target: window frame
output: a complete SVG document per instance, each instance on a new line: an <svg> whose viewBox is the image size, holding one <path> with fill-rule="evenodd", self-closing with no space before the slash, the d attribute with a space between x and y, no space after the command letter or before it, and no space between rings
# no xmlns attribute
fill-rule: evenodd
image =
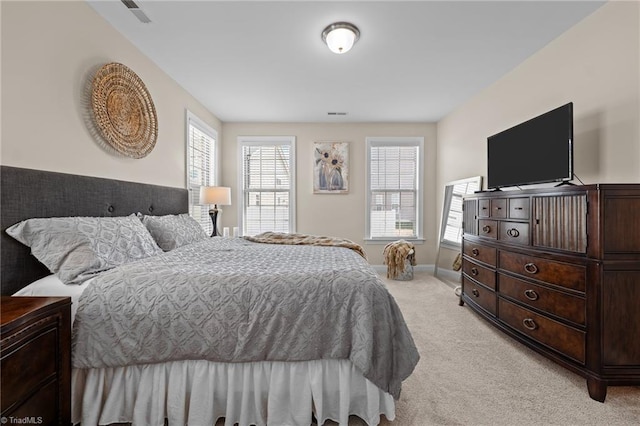
<svg viewBox="0 0 640 426"><path fill-rule="evenodd" d="M400 239L412 242L416 244L420 244L424 243L424 220L423 216L424 210L423 206L424 194L424 166L425 160L424 141L424 137L413 136L409 137L366 137L366 182L365 235L364 242L367 244L383 244ZM416 236L406 238L398 237L371 237L371 204L372 200L371 179L371 148L382 146L410 146L418 148L417 160L416 193Z"/></svg>
<svg viewBox="0 0 640 426"><path fill-rule="evenodd" d="M185 177L185 187L188 191L189 213L191 216L191 206L199 205L199 185L197 189L197 195L195 186L191 186L191 180L190 173L192 169L191 154L191 142L190 135L191 127L195 128L209 137L213 139L213 147L212 151L213 161L210 162L213 169L210 175L212 180L209 184L211 186L216 186L219 181L220 170L219 163L219 147L218 132L211 126L191 111L186 108L185 117L185 152L186 162ZM208 228L202 228L210 234L212 230L212 222ZM203 222L194 217L202 226ZM198 197L196 201L193 197Z"/></svg>
<svg viewBox="0 0 640 426"><path fill-rule="evenodd" d="M289 228L288 233L296 233L296 136L237 136L237 142L238 173L237 176L238 188L237 192L238 212L238 224L241 234L244 234L245 199L244 176L244 167L243 148L246 146L271 146L278 145L289 146L290 153L289 157L290 161L289 167L290 173L289 200Z"/></svg>

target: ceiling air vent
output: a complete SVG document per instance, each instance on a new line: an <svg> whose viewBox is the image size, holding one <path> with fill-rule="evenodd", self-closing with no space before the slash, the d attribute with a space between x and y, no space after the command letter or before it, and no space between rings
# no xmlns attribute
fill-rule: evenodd
<svg viewBox="0 0 640 426"><path fill-rule="evenodd" d="M346 116L347 114L347 112L328 112L327 114L331 116Z"/></svg>
<svg viewBox="0 0 640 426"><path fill-rule="evenodd" d="M149 18L139 7L133 0L121 0L124 5L143 23L150 23L151 21Z"/></svg>

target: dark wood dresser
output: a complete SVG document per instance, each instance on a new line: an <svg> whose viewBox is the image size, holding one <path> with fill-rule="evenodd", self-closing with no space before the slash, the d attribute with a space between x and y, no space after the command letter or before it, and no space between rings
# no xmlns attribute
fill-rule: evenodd
<svg viewBox="0 0 640 426"><path fill-rule="evenodd" d="M0 335L1 369L1 415L10 424L11 417L23 423L33 424L50 425L69 425L71 421L71 370L70 315L71 299L67 297L12 297L2 296L0 309L1 321Z"/></svg>
<svg viewBox="0 0 640 426"><path fill-rule="evenodd" d="M608 385L640 385L640 184L601 184L524 190L484 192L466 196L464 202L463 264L461 306L465 303L484 318L510 336L563 366L587 378L589 396L604 403Z"/></svg>

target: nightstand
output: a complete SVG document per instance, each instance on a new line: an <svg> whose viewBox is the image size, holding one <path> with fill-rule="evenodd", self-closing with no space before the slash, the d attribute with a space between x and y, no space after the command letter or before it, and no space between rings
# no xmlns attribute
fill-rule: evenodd
<svg viewBox="0 0 640 426"><path fill-rule="evenodd" d="M68 426L71 422L71 339L70 316L71 299L67 297L14 297L2 296L0 310L1 321L0 332L1 380L1 415L3 424L21 423L47 425L55 424Z"/></svg>

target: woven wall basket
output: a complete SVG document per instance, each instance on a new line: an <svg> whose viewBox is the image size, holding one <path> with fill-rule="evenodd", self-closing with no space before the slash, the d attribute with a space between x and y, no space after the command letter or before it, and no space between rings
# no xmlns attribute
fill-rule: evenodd
<svg viewBox="0 0 640 426"><path fill-rule="evenodd" d="M151 97L146 87L137 74L123 64L117 63L109 63L100 68L96 73L93 79L91 97L91 103L95 123L104 141L118 152L126 156L134 158L143 158L151 152L156 144L158 129L156 111Z"/></svg>

